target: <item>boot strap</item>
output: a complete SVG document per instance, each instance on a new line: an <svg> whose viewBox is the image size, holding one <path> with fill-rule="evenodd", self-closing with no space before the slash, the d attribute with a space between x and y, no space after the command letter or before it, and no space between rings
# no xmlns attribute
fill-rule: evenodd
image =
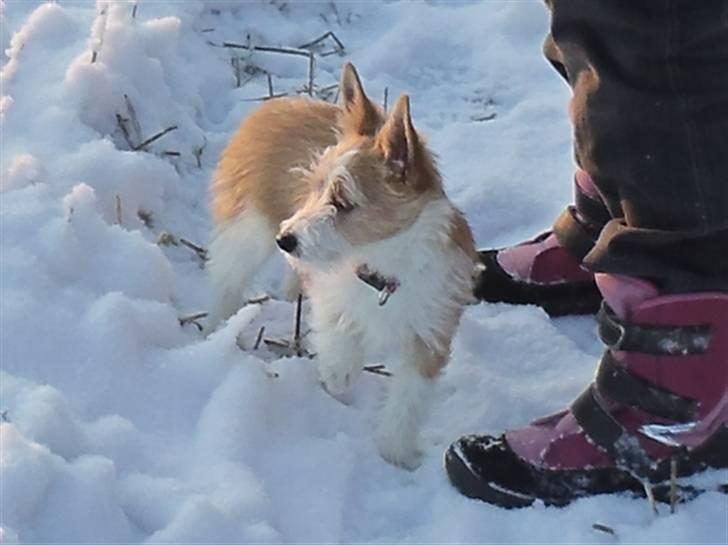
<svg viewBox="0 0 728 545"><path fill-rule="evenodd" d="M556 220L553 226L553 231L557 237L560 244L565 249L573 256L581 261L590 252L596 242L597 232L585 225L577 219L577 212L575 207L569 205Z"/></svg>
<svg viewBox="0 0 728 545"><path fill-rule="evenodd" d="M601 340L610 348L614 350L660 355L682 355L703 354L709 349L712 333L711 325L668 326L646 325L623 322L604 301L597 315L598 331Z"/></svg>
<svg viewBox="0 0 728 545"><path fill-rule="evenodd" d="M608 210L601 201L590 196L585 193L576 185L574 200L575 207L579 214L589 222L596 227L603 226L612 219Z"/></svg>
<svg viewBox="0 0 728 545"><path fill-rule="evenodd" d="M652 468L652 461L635 436L629 433L610 413L605 407L593 383L573 402L570 408L573 415L591 443L610 457L616 466L627 471L640 480L647 480Z"/></svg>
<svg viewBox="0 0 728 545"><path fill-rule="evenodd" d="M612 219L610 214L603 202L588 195L575 183L574 202L576 206L569 206L563 211L554 224L553 229L561 245L573 256L581 260L591 251L604 225Z"/></svg>
<svg viewBox="0 0 728 545"><path fill-rule="evenodd" d="M694 419L698 408L698 402L692 399L681 396L658 386L630 371L614 359L610 351L606 351L600 363L595 380L596 387L601 395L622 405L632 407L658 417L677 422L689 422Z"/></svg>

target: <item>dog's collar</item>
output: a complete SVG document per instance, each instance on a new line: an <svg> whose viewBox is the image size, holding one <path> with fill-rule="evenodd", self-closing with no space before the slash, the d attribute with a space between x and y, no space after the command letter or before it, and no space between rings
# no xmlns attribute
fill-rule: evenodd
<svg viewBox="0 0 728 545"><path fill-rule="evenodd" d="M368 265L362 264L356 268L356 274L359 279L379 292L378 303L381 307L387 302L392 294L397 290L400 285L399 279L392 277L387 277L376 271L371 270Z"/></svg>

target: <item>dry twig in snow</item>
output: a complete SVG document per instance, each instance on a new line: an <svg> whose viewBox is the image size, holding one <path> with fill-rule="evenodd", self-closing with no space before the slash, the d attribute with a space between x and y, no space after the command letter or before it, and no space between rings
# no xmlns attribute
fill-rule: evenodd
<svg viewBox="0 0 728 545"><path fill-rule="evenodd" d="M673 515L676 511L678 499L677 478L677 459L673 456L670 461L670 510Z"/></svg>
<svg viewBox="0 0 728 545"><path fill-rule="evenodd" d="M174 246L178 246L178 242L176 237L173 234L166 231L162 231L158 237L157 242L158 245L167 246L173 245Z"/></svg>
<svg viewBox="0 0 728 545"><path fill-rule="evenodd" d="M204 141L202 146L195 148L193 148L192 152L194 157L195 157L197 163L197 167L200 168L202 167L201 162L201 158L204 151L206 147L208 142L206 138L203 134L203 137Z"/></svg>
<svg viewBox="0 0 728 545"><path fill-rule="evenodd" d="M115 197L115 206L116 218L116 222L118 225L122 225L122 205L120 196L117 194Z"/></svg>
<svg viewBox="0 0 728 545"><path fill-rule="evenodd" d="M127 94L124 94L125 103L127 108L127 112L129 116L129 120L131 123L131 127L134 133L135 138L137 142L138 142L143 140L141 128L136 111L130 99Z"/></svg>
<svg viewBox="0 0 728 545"><path fill-rule="evenodd" d="M296 352L299 357L303 356L302 355L301 336L301 322L302 306L303 296L299 293L297 300L296 310L295 315L294 332L293 345Z"/></svg>
<svg viewBox="0 0 728 545"><path fill-rule="evenodd" d="M182 245L193 251L201 260L204 263L207 259L208 252L205 248L182 237L177 237L173 234L164 230L160 234L157 240L157 245L170 246L177 246Z"/></svg>
<svg viewBox="0 0 728 545"><path fill-rule="evenodd" d="M492 120L496 118L498 114L494 113L489 113L489 114L478 116L471 116L471 120L477 122L483 122Z"/></svg>
<svg viewBox="0 0 728 545"><path fill-rule="evenodd" d="M253 350L257 350L259 347L263 339L263 337L265 330L265 326L261 326L258 332L253 348Z"/></svg>
<svg viewBox="0 0 728 545"><path fill-rule="evenodd" d="M123 136L125 141L131 150L134 146L131 139L126 123L127 119L122 117L118 112L116 115L117 124L121 130Z"/></svg>
<svg viewBox="0 0 728 545"><path fill-rule="evenodd" d="M313 96L314 82L314 77L315 59L312 51L309 56L308 75L308 92L309 96Z"/></svg>
<svg viewBox="0 0 728 545"><path fill-rule="evenodd" d="M202 325L198 323L198 320L204 318L208 316L208 312L199 312L184 316L178 318L180 326L184 326L188 324L193 324L197 327L199 331L203 331Z"/></svg>
<svg viewBox="0 0 728 545"><path fill-rule="evenodd" d="M595 523L591 525L594 530L595 530L615 536L616 536L616 532L610 527L606 525L599 523Z"/></svg>
<svg viewBox="0 0 728 545"><path fill-rule="evenodd" d="M299 49L308 49L313 47L321 43L325 40L330 37L334 41L335 45L333 50L331 51L321 53L321 56L327 56L332 54L336 54L343 55L345 52L345 48L343 44L335 34L335 32L329 31L315 39L300 46L299 45Z"/></svg>
<svg viewBox="0 0 728 545"><path fill-rule="evenodd" d="M651 483L648 481L643 481L642 483L645 493L647 499L651 509L653 515L658 515L659 513L653 489Z"/></svg>
<svg viewBox="0 0 728 545"><path fill-rule="evenodd" d="M270 72L266 72L267 81L268 85L268 95L269 97L273 97L275 95L273 83L272 76Z"/></svg>
<svg viewBox="0 0 728 545"><path fill-rule="evenodd" d="M233 67L235 75L236 83L236 88L241 88L241 82L240 57L234 55L231 59L231 63Z"/></svg>
<svg viewBox="0 0 728 545"><path fill-rule="evenodd" d="M243 50L264 52L285 54L306 57L308 60L308 92L309 96L313 96L315 61L314 56L314 52L296 48L271 46L263 46L248 44L249 45L232 42L223 42L223 47Z"/></svg>
<svg viewBox="0 0 728 545"><path fill-rule="evenodd" d="M327 101L333 97L333 101L334 103L338 100L339 86L338 82L333 84L319 88L316 93L318 98Z"/></svg>
<svg viewBox="0 0 728 545"><path fill-rule="evenodd" d="M284 97L288 94L284 92L269 96L264 96L260 97L248 98L241 99L241 101L246 102L254 102L271 100L271 99Z"/></svg>
<svg viewBox="0 0 728 545"><path fill-rule="evenodd" d="M137 212L137 216L142 223L149 229L154 229L154 220L152 212L141 208Z"/></svg>
<svg viewBox="0 0 728 545"><path fill-rule="evenodd" d="M363 371L378 375L387 377L391 377L392 373L386 369L386 367L382 364L374 364L372 365L367 365L363 367Z"/></svg>
<svg viewBox="0 0 728 545"><path fill-rule="evenodd" d="M179 236L179 243L195 252L202 261L206 261L208 258L208 253L206 249L201 246L186 239Z"/></svg>
<svg viewBox="0 0 728 545"><path fill-rule="evenodd" d="M307 57L308 57L312 54L308 51L296 48L269 46L248 45L231 42L223 42L223 47L236 49L240 49L254 51L266 52L286 54Z"/></svg>
<svg viewBox="0 0 728 545"><path fill-rule="evenodd" d="M157 133L136 146L135 145L131 150L136 151L142 150L147 146L152 143L161 138L170 132L178 129L179 126L173 125Z"/></svg>

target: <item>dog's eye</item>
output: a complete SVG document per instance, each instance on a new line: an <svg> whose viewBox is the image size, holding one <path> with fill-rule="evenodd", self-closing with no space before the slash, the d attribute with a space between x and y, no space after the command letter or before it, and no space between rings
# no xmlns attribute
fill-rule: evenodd
<svg viewBox="0 0 728 545"><path fill-rule="evenodd" d="M340 198L336 196L332 196L331 201L331 205L339 212L349 212L355 208L355 204L351 203Z"/></svg>

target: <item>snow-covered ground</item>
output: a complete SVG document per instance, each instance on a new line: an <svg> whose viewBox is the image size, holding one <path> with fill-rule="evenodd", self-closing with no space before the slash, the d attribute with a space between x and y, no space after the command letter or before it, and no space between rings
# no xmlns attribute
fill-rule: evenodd
<svg viewBox="0 0 728 545"><path fill-rule="evenodd" d="M207 292L200 258L187 247L157 244L162 231L204 245L209 237L207 185L218 154L242 118L268 93L267 69L276 92L297 92L307 81L306 58L218 47L224 42L297 47L331 30L345 45L345 55L327 54L335 45L328 39L316 53L315 82L319 90L336 82L344 59L355 62L371 97L410 92L415 122L438 154L449 194L465 211L481 245L512 243L545 228L570 198L572 166L566 108L569 92L539 54L548 19L540 1L426 2L163 1L119 2L4 0L2 8L2 94L0 378L0 543L41 543L724 543L728 542L727 496L706 494L672 514L652 516L645 501L621 497L593 497L563 509L538 506L522 511L505 511L460 497L448 484L441 467L442 452L459 434L512 427L566 404L591 377L600 349L590 318L550 319L538 309L485 304L467 309L448 370L440 382L425 433L425 460L413 473L389 466L378 455L369 429L387 378L365 373L350 406L339 404L319 387L311 360L277 357L265 347L252 350L260 325L268 338L288 338L292 334L294 306L277 300L244 308L220 331L205 340L194 325L179 326L178 317L206 308ZM260 290L276 291L277 262L261 280ZM172 126L177 127L138 152L128 149ZM616 536L593 530L595 521L612 527Z"/></svg>

